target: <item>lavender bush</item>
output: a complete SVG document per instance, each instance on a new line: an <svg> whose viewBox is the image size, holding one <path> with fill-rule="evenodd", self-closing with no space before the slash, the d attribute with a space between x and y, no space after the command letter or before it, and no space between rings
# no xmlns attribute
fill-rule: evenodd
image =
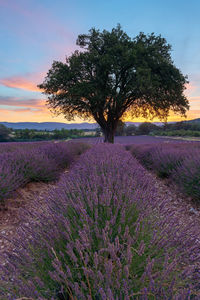
<svg viewBox="0 0 200 300"><path fill-rule="evenodd" d="M185 158L192 155L195 151L200 151L200 144L194 143L161 143L156 145L151 144L137 145L128 146L127 150L130 150L133 155L146 167L151 170L156 171L157 175L161 177L169 177L171 173L181 165Z"/></svg>
<svg viewBox="0 0 200 300"><path fill-rule="evenodd" d="M169 182L174 183L178 186L179 190L189 195L196 201L200 201L200 143L171 143L167 144L161 143L163 144L151 145L153 144L140 145L136 145L128 146L127 149L147 168L154 171L159 177L163 178L169 178Z"/></svg>
<svg viewBox="0 0 200 300"><path fill-rule="evenodd" d="M69 166L69 164L73 162L75 157L88 149L89 145L81 143L70 143L62 142L58 143L48 142L44 142L40 143L19 143L19 145L10 143L2 145L0 145L0 150L2 146L2 152L0 155L0 203L1 205L5 204L4 200L12 191L30 181L49 181L57 179L60 171Z"/></svg>
<svg viewBox="0 0 200 300"><path fill-rule="evenodd" d="M153 162L152 151L155 150L155 145L147 144L143 144L145 145L132 145L126 146L126 149L130 151L140 162L144 166L149 169L152 169L153 167Z"/></svg>
<svg viewBox="0 0 200 300"><path fill-rule="evenodd" d="M60 142L58 143L49 143L44 145L40 147L39 151L43 153L49 159L55 161L57 166L62 169L68 166L74 160L75 156L79 155L91 147L86 143L76 142L67 142L69 143L64 142Z"/></svg>
<svg viewBox="0 0 200 300"><path fill-rule="evenodd" d="M187 194L193 198L193 199L199 203L200 203L200 153L199 151L193 152L193 153L187 156L179 168L176 169L172 174L171 181L177 185L181 191Z"/></svg>
<svg viewBox="0 0 200 300"><path fill-rule="evenodd" d="M21 185L25 184L26 182L25 178L22 172L21 173L19 169L14 168L14 166L13 164L9 164L3 163L6 162L7 160L5 159L9 159L9 156L3 157L4 161L4 162L1 161L0 162L0 207L3 203L4 205L4 200L10 193Z"/></svg>
<svg viewBox="0 0 200 300"><path fill-rule="evenodd" d="M79 162L75 164L69 173L62 175L57 188L51 189L46 202L45 211L35 212L29 212L29 216L15 242L15 254L7 254L9 263L2 268L3 274L2 296L12 299L19 297L30 297L34 299L149 299L198 299L195 295L199 277L192 271L197 269L196 263L199 255L199 245L196 241L196 229L191 222L186 225L180 224L175 212L170 208L168 200L158 198L153 177L146 173L143 167L127 152L120 145L97 145L81 156Z"/></svg>
<svg viewBox="0 0 200 300"><path fill-rule="evenodd" d="M173 147L164 145L165 144L160 144L155 148L151 150L152 168L152 169L156 170L157 175L162 178L168 178L176 168L180 166L182 163L187 154L186 150L182 151L180 147L175 147L173 143Z"/></svg>

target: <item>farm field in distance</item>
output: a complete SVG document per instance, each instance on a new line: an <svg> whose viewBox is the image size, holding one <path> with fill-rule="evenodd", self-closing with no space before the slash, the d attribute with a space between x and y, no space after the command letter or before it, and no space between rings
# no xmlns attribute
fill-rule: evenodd
<svg viewBox="0 0 200 300"><path fill-rule="evenodd" d="M200 209L200 143L148 136L115 137L115 144L103 143L103 138L84 138L67 141L53 142L0 143L0 201L1 205L0 238L0 299L140 299L175 299L179 300L200 299Z"/></svg>
<svg viewBox="0 0 200 300"><path fill-rule="evenodd" d="M124 145L131 144L145 144L160 143L165 142L163 143L171 142L169 143L178 142L182 142L182 140L177 138L169 137L157 137L146 135L138 135L134 136L116 136L115 139L115 143L124 144ZM101 143L105 140L104 139L103 137L89 137L87 138L82 138L74 140L75 141L83 141L88 142L94 144ZM197 141L188 139L187 138L186 142L199 142Z"/></svg>

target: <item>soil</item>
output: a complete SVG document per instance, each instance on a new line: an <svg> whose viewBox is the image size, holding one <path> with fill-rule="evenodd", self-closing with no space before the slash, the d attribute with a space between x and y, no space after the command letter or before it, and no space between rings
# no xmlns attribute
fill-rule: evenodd
<svg viewBox="0 0 200 300"><path fill-rule="evenodd" d="M48 193L49 188L55 186L55 183L32 182L27 184L27 185L16 190L13 196L6 200L6 207L0 210L0 265L5 263L5 259L2 254L7 251L12 252L14 249L12 243L13 237L16 237L17 229L21 226L20 209L23 208L33 209L32 205L35 198L37 197L40 203L40 206L44 204L43 200Z"/></svg>

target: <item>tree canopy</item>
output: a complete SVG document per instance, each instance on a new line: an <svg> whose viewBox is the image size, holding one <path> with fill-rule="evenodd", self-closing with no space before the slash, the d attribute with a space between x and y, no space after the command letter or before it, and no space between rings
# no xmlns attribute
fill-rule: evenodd
<svg viewBox="0 0 200 300"><path fill-rule="evenodd" d="M113 142L114 136L117 126L118 121L127 114L132 117L136 117L140 116L152 118L156 116L162 120L168 117L170 110L184 115L189 108L189 104L187 99L183 94L187 81L187 77L182 74L175 66L170 56L171 46L159 35L157 36L153 33L147 35L141 33L132 39L122 30L120 25L110 31L105 30L101 31L93 28L86 34L79 35L76 44L82 48L80 51L76 50L71 56L67 57L65 62L54 61L43 82L39 86L48 97L47 102L52 111L59 114L64 114L67 120L73 120L75 116L86 119L93 118L100 126L105 136L105 142Z"/></svg>

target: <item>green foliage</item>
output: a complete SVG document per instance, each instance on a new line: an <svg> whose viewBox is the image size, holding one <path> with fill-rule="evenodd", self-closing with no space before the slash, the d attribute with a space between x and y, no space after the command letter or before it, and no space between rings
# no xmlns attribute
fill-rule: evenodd
<svg viewBox="0 0 200 300"><path fill-rule="evenodd" d="M53 134L53 138L56 139L61 139L74 138L78 137L83 136L84 131L83 130L79 130L75 129L67 130L63 128L60 130L56 129L52 132Z"/></svg>
<svg viewBox="0 0 200 300"><path fill-rule="evenodd" d="M149 35L141 33L132 39L122 30L120 24L110 32L105 30L101 32L93 28L86 34L79 35L77 41L77 45L84 49L82 52L77 50L70 56L66 58L66 63L54 61L43 83L38 86L48 97L48 106L56 113L65 115L66 119L71 120L76 116L84 118L93 118L100 126L105 136L105 141L113 142L116 129L119 120L127 113L133 117L141 115L144 117L150 116L151 117L157 116L161 119L166 119L170 110L184 115L189 107L189 103L183 93L187 79L173 64L170 54L171 47L161 35L157 36L153 33Z"/></svg>
<svg viewBox="0 0 200 300"><path fill-rule="evenodd" d="M128 136L135 135L137 131L137 127L133 124L130 125L125 128L126 135Z"/></svg>
<svg viewBox="0 0 200 300"><path fill-rule="evenodd" d="M9 135L11 132L11 130L5 126L1 124L0 125L0 142L6 141L10 139Z"/></svg>
<svg viewBox="0 0 200 300"><path fill-rule="evenodd" d="M178 122L170 124L165 124L163 127L164 130L187 130L196 131L200 131L200 121L199 123L197 122L188 121L184 122L185 121L181 122Z"/></svg>
<svg viewBox="0 0 200 300"><path fill-rule="evenodd" d="M200 137L200 131L196 131L180 129L181 130L168 130L162 131L164 130L159 130L153 131L153 135L168 136L172 136L189 137Z"/></svg>
<svg viewBox="0 0 200 300"><path fill-rule="evenodd" d="M147 135L154 130L157 130L159 127L156 125L152 123L148 122L143 122L145 123L141 123L138 127L137 130L137 134L140 135Z"/></svg>
<svg viewBox="0 0 200 300"><path fill-rule="evenodd" d="M178 122L170 124L165 123L164 125L159 128L158 128L151 133L152 135L169 136L192 137L200 137L200 122L184 121L180 122Z"/></svg>
<svg viewBox="0 0 200 300"><path fill-rule="evenodd" d="M73 129L69 130L63 128L60 130L56 129L52 131L46 131L30 129L18 129L14 131L14 136L15 140L20 141L25 141L29 140L33 141L48 140L60 140L76 138L81 137L84 135L84 131L82 130Z"/></svg>

